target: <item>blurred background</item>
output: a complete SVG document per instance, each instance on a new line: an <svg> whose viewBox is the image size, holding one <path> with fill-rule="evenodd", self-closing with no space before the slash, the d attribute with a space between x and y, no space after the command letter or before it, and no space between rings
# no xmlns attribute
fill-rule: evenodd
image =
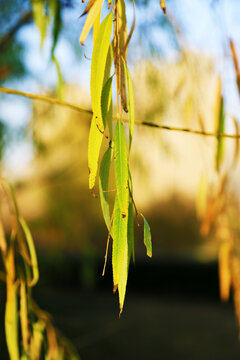
<svg viewBox="0 0 240 360"><path fill-rule="evenodd" d="M87 148L90 116L62 107L17 96L0 93L0 157L2 174L14 184L20 210L30 227L36 244L39 262L40 280L33 293L38 303L53 316L54 323L75 345L82 359L160 359L236 359L240 354L237 321L235 317L232 295L228 304L220 302L218 271L218 253L222 242L231 241L237 250L239 239L239 181L238 140L226 139L221 146L221 160L219 153L219 139L136 124L130 163L133 179L135 201L138 208L147 218L151 227L153 247L153 259L146 258L143 242L143 228L135 228L136 264L131 263L124 312L118 320L118 298L112 294L112 269L109 261L105 277L101 277L107 236L107 232L101 212L99 199L94 199L88 190ZM136 0L136 25L128 52L128 62L134 85L136 119L141 122L193 129L205 132L217 132L217 117L221 93L224 99L225 133L237 134L240 108L237 77L229 41L232 38L236 53L240 56L239 2L235 0L170 0L166 1L167 17L162 14L159 1ZM85 20L80 17L85 7L79 0L59 0L58 30L56 38L53 20L49 17L44 44L37 26L33 22L34 14L29 0L0 0L0 86L59 98L88 109L91 105L89 88L92 45L92 33L88 36L85 46L81 47L78 40ZM129 29L133 20L133 3L127 0L127 17ZM7 359L4 338L1 334L1 359ZM103 17L108 5L104 4Z"/></svg>

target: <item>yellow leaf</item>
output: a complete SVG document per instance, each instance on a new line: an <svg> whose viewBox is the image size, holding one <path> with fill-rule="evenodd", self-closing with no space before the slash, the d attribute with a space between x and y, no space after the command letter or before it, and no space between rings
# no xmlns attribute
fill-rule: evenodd
<svg viewBox="0 0 240 360"><path fill-rule="evenodd" d="M95 20L99 14L99 11L100 13L103 2L103 0L96 0L91 2L94 4L92 4L88 13L88 15L82 30L81 37L80 35L80 42L82 46L89 32L93 25Z"/></svg>

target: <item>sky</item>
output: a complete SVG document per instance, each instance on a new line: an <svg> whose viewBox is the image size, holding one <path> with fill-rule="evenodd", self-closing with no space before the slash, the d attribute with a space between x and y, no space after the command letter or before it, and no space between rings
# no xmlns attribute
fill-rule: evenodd
<svg viewBox="0 0 240 360"><path fill-rule="evenodd" d="M166 3L168 12L173 15L181 30L181 43L185 48L196 52L200 52L212 57L216 68L222 76L224 85L223 89L226 100L226 108L229 113L238 116L240 109L239 99L236 87L234 70L228 46L228 38L232 38L236 45L240 44L239 18L240 8L240 2L236 0L193 0L172 0ZM75 8L64 11L64 36L61 36L56 49L56 56L59 62L65 81L83 86L90 98L90 61L92 49L91 42L91 35L89 35L83 51L78 41L85 18L78 18L85 6L79 1L75 1ZM50 36L46 39L43 49L40 49L40 36L35 26L31 24L22 28L17 35L26 45L25 61L29 70L29 75L20 81L6 82L6 86L29 92L46 93L49 88L54 88L57 81L56 67L50 62L50 53L51 45ZM148 6L138 6L136 12L136 28L129 48L130 70L133 71L135 62L143 57L147 52L145 48L146 41L149 37L156 46L161 49L160 56L170 61L176 60L177 54L173 39L170 34L159 27L148 26L145 40L139 30L145 24L160 23L163 15L158 1L151 0ZM5 96L1 104L1 116L12 129L27 125L31 118L31 103L27 99ZM33 150L30 138L10 147L5 156L8 169L11 169L18 173L23 172L33 157ZM132 3L127 4L127 16L129 24L132 24L133 14ZM78 56L74 54L72 45L67 41L71 37L75 47L79 47ZM138 46L139 37L142 42L142 48ZM14 107L11 105L14 98ZM82 56L85 51L86 57ZM78 103L81 105L81 98Z"/></svg>

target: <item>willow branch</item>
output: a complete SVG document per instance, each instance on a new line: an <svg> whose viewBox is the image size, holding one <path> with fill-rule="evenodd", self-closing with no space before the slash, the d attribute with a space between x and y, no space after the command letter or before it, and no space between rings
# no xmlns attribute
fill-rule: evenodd
<svg viewBox="0 0 240 360"><path fill-rule="evenodd" d="M69 108L75 111L91 115L93 114L92 110L83 108L77 105L51 97L25 92L20 91L13 89L2 87L0 87L0 92L8 94L17 95L25 97L33 100L37 100L47 102L51 104L57 105ZM228 134L212 132L205 131L179 127L164 125L148 122L135 120L135 124L137 125L149 127L156 128L163 130L178 132L182 132L204 136L220 138L220 137L232 139L240 139L240 134ZM115 120L119 119L119 116L113 116L114 121ZM125 122L129 122L127 118L121 119Z"/></svg>

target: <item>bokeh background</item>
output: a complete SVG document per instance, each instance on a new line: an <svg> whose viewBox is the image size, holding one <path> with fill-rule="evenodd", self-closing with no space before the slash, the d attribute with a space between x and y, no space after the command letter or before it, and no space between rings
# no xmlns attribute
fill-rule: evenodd
<svg viewBox="0 0 240 360"><path fill-rule="evenodd" d="M40 280L33 293L38 303L53 316L54 325L75 344L82 359L207 359L238 359L240 348L232 298L226 305L220 302L218 279L218 251L223 229L218 226L231 215L232 230L237 240L239 232L239 176L238 141L226 139L224 158L220 171L216 169L217 138L136 125L130 162L132 170L135 202L147 218L152 230L153 259L146 258L143 242L143 229L136 227L136 264L131 264L124 312L118 320L118 299L112 292L112 273L109 261L105 277L101 277L107 234L98 199L94 199L88 191L87 147L90 117L69 109L12 95L0 94L0 154L2 175L14 184L21 213L30 226L38 252ZM226 120L225 131L230 134L237 133L240 105L233 60L229 44L230 37L235 44L236 52L240 55L240 27L239 23L240 3L236 0L167 0L167 16L163 15L158 0L137 0L136 5L136 27L129 47L128 64L132 75L135 95L136 120L140 121L212 132L216 131L216 107L220 76L225 106ZM39 30L34 24L30 1L26 0L0 0L0 86L59 98L86 108L91 109L89 84L92 46L92 33L88 36L85 46L81 47L78 39L85 20L80 17L85 5L78 0L61 0L61 29L55 50L58 67L51 59L52 37L50 25L42 48ZM127 17L130 25L133 20L133 3L127 0ZM4 338L1 334L0 359L7 359ZM219 221L218 211L211 211L211 203L215 210L218 198L224 203ZM0 297L2 317L5 295ZM108 11L105 3L103 13Z"/></svg>

